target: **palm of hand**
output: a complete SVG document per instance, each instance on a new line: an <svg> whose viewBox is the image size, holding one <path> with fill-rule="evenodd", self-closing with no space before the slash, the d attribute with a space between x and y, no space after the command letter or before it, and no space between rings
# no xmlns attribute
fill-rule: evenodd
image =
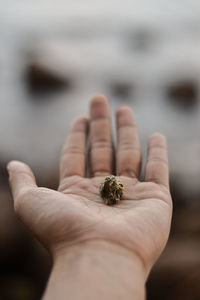
<svg viewBox="0 0 200 300"><path fill-rule="evenodd" d="M171 218L171 198L168 186L167 162L165 141L161 135L154 136L150 143L149 158L146 168L146 176L147 182L140 182L135 175L139 174L140 157L137 145L137 138L135 126L131 126L134 145L133 149L126 139L119 152L117 160L120 178L124 185L124 193L121 202L114 206L106 206L100 197L99 186L105 176L112 172L112 163L113 149L108 144L104 147L106 139L104 135L91 150L91 172L94 176L90 178L81 177L84 168L83 155L81 147L85 146L85 135L82 146L72 145L75 133L85 134L86 130L80 130L80 123L84 121L79 119L73 127L71 136L67 141L67 145L64 149L61 161L61 179L58 192L44 188L37 188L33 186L20 191L16 190L16 177L11 178L11 182L14 192L16 211L20 217L48 248L52 250L91 240L103 240L120 245L135 253L146 267L152 264L160 254L166 243L169 233ZM121 111L121 123L125 120L129 123L133 122L130 116L130 110L125 109ZM105 98L95 102L102 106L102 114L107 114ZM98 156L100 162L105 160L108 162L101 173L102 166L93 163ZM70 156L77 154L76 161L71 162L72 166L66 167L66 161L69 165ZM127 162L131 164L131 160L128 154L134 155L132 167L127 168ZM27 176L31 171L27 169L21 172L22 176ZM92 134L98 134L97 127ZM72 168L78 175L73 175ZM123 136L119 137L123 141ZM96 111L91 113L95 115Z"/></svg>
<svg viewBox="0 0 200 300"><path fill-rule="evenodd" d="M89 179L84 179L76 177L68 180L69 187L60 189L64 194L65 201L69 203L66 206L66 215L64 212L63 220L59 218L60 222L66 222L68 214L68 206L74 209L73 216L80 212L80 214L72 221L71 232L66 230L64 241L69 233L76 238L75 242L90 239L100 239L109 241L121 245L134 252L140 257L145 265L149 261L153 262L164 248L169 232L171 215L170 204L170 195L167 189L163 188L156 184L152 183L139 182L127 177L120 177L120 180L124 183L125 189L122 201L117 206L107 206L103 203L99 193L99 186L105 177L100 177Z"/></svg>

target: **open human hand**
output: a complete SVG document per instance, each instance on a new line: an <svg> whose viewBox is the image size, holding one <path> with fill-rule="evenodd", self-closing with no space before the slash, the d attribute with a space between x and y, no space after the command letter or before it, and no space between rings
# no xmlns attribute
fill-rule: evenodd
<svg viewBox="0 0 200 300"><path fill-rule="evenodd" d="M132 110L126 106L120 107L116 113L118 143L117 141L116 159L113 144L108 101L105 96L98 95L91 102L90 115L89 119L81 117L75 120L71 127L61 155L60 166L60 181L58 191L51 190L43 187L37 187L34 176L30 168L23 163L16 161L9 162L8 167L10 182L14 199L15 211L20 218L49 250L54 255L75 245L97 242L101 243L106 241L108 245L116 245L138 257L146 270L149 270L164 248L167 241L170 229L172 210L172 203L169 188L167 149L165 138L160 134L154 134L149 141L146 169L145 182L140 181L141 152L137 130ZM99 187L104 178L111 174L117 175L124 186L124 192L121 200L118 204L111 206L105 205L99 193ZM88 132L90 139L90 149L89 162L86 163L86 148ZM90 178L85 177L87 164L90 166Z"/></svg>

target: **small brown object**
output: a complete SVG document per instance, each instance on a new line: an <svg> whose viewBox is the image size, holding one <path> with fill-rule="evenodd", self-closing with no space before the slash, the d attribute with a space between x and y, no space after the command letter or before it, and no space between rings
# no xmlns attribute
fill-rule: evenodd
<svg viewBox="0 0 200 300"><path fill-rule="evenodd" d="M54 71L49 68L39 64L40 63L33 63L35 62L28 64L26 71L26 79L29 90L32 94L45 94L63 90L66 89L70 89L72 86L70 78L65 78L58 74Z"/></svg>
<svg viewBox="0 0 200 300"><path fill-rule="evenodd" d="M105 204L108 205L113 205L119 202L121 199L123 192L123 183L116 179L116 177L112 175L106 177L105 178L101 184L100 187L100 192L101 196L103 199Z"/></svg>
<svg viewBox="0 0 200 300"><path fill-rule="evenodd" d="M168 87L167 93L170 100L173 104L180 108L185 109L193 109L197 106L198 102L198 86L195 81L189 80L185 80L183 81L175 82L175 83Z"/></svg>

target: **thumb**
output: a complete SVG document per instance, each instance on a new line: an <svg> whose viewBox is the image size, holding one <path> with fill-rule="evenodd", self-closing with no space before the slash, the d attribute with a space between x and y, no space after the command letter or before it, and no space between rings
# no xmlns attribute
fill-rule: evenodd
<svg viewBox="0 0 200 300"><path fill-rule="evenodd" d="M12 161L8 163L7 168L9 175L9 180L11 188L14 201L15 208L17 208L19 200L21 197L23 195L31 189L36 188L37 188L35 177L29 166L21 162L17 161Z"/></svg>
<svg viewBox="0 0 200 300"><path fill-rule="evenodd" d="M18 216L23 223L44 243L45 238L47 241L48 236L46 233L46 227L45 222L43 222L47 207L49 202L50 196L49 190L44 188L38 188L36 184L35 177L29 166L21 162L17 161L12 161L7 165L7 169L9 174L9 180L14 200L14 205L15 211Z"/></svg>

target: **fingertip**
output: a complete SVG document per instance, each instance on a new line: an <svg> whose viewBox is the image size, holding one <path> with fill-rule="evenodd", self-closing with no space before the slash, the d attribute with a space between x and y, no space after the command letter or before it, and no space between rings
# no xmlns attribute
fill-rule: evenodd
<svg viewBox="0 0 200 300"><path fill-rule="evenodd" d="M125 112L131 112L133 115L133 109L129 106L127 105L123 105L121 106L116 109L116 113L117 115Z"/></svg>
<svg viewBox="0 0 200 300"><path fill-rule="evenodd" d="M8 172L10 172L22 167L27 166L27 165L22 162L15 160L11 160L13 161L8 162L7 167Z"/></svg>
<svg viewBox="0 0 200 300"><path fill-rule="evenodd" d="M92 98L91 102L91 106L96 105L103 103L108 103L108 99L106 95L102 94L97 94Z"/></svg>
<svg viewBox="0 0 200 300"><path fill-rule="evenodd" d="M105 95L101 94L98 94L91 100L90 105L90 109L91 119L101 118L104 117L108 117L109 115L109 103L108 99Z"/></svg>
<svg viewBox="0 0 200 300"><path fill-rule="evenodd" d="M167 143L166 137L162 134L158 132L156 132L153 134L152 135L149 140L149 145L152 146L162 147L166 147Z"/></svg>
<svg viewBox="0 0 200 300"><path fill-rule="evenodd" d="M12 192L14 199L14 200L18 198L18 196L22 194L23 191L30 189L28 188L33 188L37 187L34 174L33 173L29 166L24 163L19 161L13 160L8 163L7 167L9 175L9 181Z"/></svg>
<svg viewBox="0 0 200 300"><path fill-rule="evenodd" d="M25 175L25 174L28 175L35 181L35 177L30 167L26 164L20 161L15 160L11 160L7 165L7 169L9 174L10 180L14 177L15 177L22 174Z"/></svg>
<svg viewBox="0 0 200 300"><path fill-rule="evenodd" d="M151 138L159 138L166 139L166 138L163 134L159 132L156 132L152 134Z"/></svg>
<svg viewBox="0 0 200 300"><path fill-rule="evenodd" d="M71 125L71 131L87 131L89 123L89 119L86 117L78 117L74 119Z"/></svg>
<svg viewBox="0 0 200 300"><path fill-rule="evenodd" d="M134 114L134 113L131 107L127 106L120 106L116 111L116 116L118 127L123 126L131 126L136 125Z"/></svg>

